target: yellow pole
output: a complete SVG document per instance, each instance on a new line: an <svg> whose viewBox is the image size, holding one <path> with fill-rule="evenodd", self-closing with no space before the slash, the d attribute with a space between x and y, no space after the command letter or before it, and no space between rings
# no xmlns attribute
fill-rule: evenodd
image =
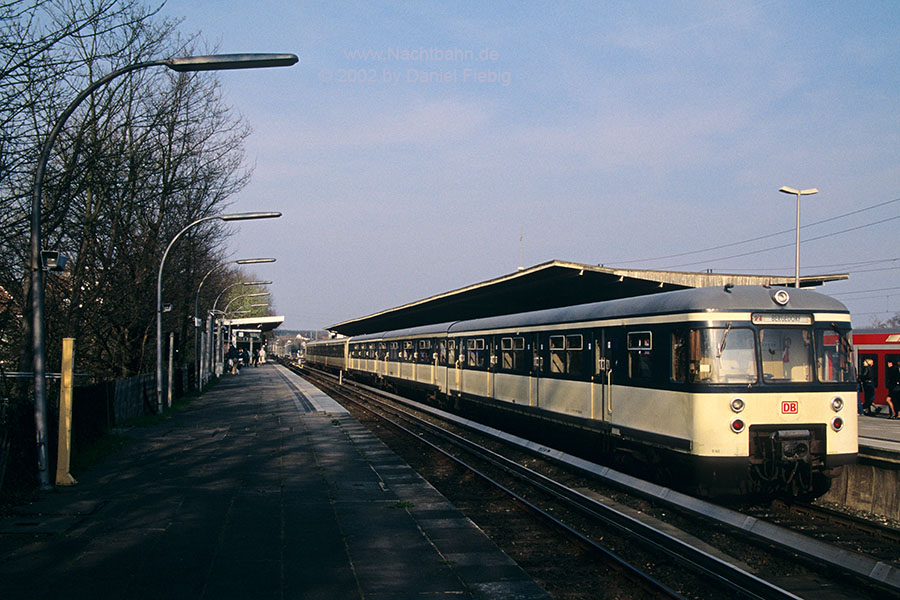
<svg viewBox="0 0 900 600"><path fill-rule="evenodd" d="M55 482L59 486L69 486L77 483L70 473L72 413L74 349L74 338L63 338L59 418L58 452Z"/></svg>

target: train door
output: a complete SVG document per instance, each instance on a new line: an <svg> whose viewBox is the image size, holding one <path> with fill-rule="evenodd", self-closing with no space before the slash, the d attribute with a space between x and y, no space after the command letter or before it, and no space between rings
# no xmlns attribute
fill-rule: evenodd
<svg viewBox="0 0 900 600"><path fill-rule="evenodd" d="M494 335L486 339L487 365L486 395L491 398L496 398L496 392L495 387L496 383L496 372L498 367L499 355L499 349L496 347L497 339Z"/></svg>
<svg viewBox="0 0 900 600"><path fill-rule="evenodd" d="M532 365L529 390L529 405L536 407L540 406L540 383L543 367L543 361L541 337L538 333L531 336L532 360Z"/></svg>
<svg viewBox="0 0 900 600"><path fill-rule="evenodd" d="M611 341L608 337L606 330L600 330L595 333L594 369L594 374L592 378L591 403L592 418L605 421L610 420L613 410L613 402L612 389L613 375L611 349Z"/></svg>
<svg viewBox="0 0 900 600"><path fill-rule="evenodd" d="M448 384L450 391L461 392L463 351L461 345L463 339L450 339L448 342L448 357L447 361L448 377Z"/></svg>

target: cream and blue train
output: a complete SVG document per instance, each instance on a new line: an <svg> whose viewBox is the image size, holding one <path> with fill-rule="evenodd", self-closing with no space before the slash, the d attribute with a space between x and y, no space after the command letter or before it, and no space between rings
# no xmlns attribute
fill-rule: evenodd
<svg viewBox="0 0 900 600"><path fill-rule="evenodd" d="M491 407L496 412L589 436L598 454L628 453L680 475L688 468L692 477L710 490L784 492L815 495L824 492L842 465L855 461L857 450L856 382L852 362L850 314L845 306L830 297L807 290L746 286L687 290L517 314L446 323L309 344L305 360L311 364L399 386L427 390L436 398Z"/></svg>

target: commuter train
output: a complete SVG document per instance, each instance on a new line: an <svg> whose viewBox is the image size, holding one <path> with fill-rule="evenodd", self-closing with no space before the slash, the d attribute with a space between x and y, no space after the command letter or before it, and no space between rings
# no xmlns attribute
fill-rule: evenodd
<svg viewBox="0 0 900 600"><path fill-rule="evenodd" d="M861 371L865 360L871 360L874 373L874 381L875 395L873 406L879 407L887 412L886 398L889 394L889 380L888 363L900 364L900 328L886 328L884 329L861 329L853 331L853 343L857 356L857 362L858 372Z"/></svg>
<svg viewBox="0 0 900 600"><path fill-rule="evenodd" d="M711 493L773 493L812 496L824 493L843 465L854 462L857 452L856 384L849 312L841 302L810 290L728 285L724 287L693 289L523 313L431 325L308 344L306 359L309 364L401 388L417 388L448 405L477 405L497 415L555 429L589 440L588 449L600 463L621 453L698 483L690 489Z"/></svg>

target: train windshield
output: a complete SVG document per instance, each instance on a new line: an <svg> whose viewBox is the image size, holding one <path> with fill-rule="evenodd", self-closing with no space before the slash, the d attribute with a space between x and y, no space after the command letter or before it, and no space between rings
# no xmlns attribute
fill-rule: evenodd
<svg viewBox="0 0 900 600"><path fill-rule="evenodd" d="M846 383L855 381L852 365L852 350L849 327L798 327L782 326L760 327L757 334L753 329L737 327L728 324L723 327L694 329L677 331L672 335L673 355L672 377L676 381L707 384L755 384L759 382L758 366L762 366L762 382L772 384L797 383Z"/></svg>
<svg viewBox="0 0 900 600"><path fill-rule="evenodd" d="M816 362L819 381L823 382L846 383L855 381L855 375L852 368L852 347L850 341L850 331L846 329L842 330L833 327L825 329L816 329Z"/></svg>
<svg viewBox="0 0 900 600"><path fill-rule="evenodd" d="M764 382L775 383L800 383L813 381L812 344L810 331L804 328L776 327L763 327L759 331Z"/></svg>
<svg viewBox="0 0 900 600"><path fill-rule="evenodd" d="M734 328L730 326L724 328L694 329L690 332L691 337L690 346L691 356L689 371L691 381L710 384L721 383L750 384L757 382L756 347L754 335L752 329Z"/></svg>

